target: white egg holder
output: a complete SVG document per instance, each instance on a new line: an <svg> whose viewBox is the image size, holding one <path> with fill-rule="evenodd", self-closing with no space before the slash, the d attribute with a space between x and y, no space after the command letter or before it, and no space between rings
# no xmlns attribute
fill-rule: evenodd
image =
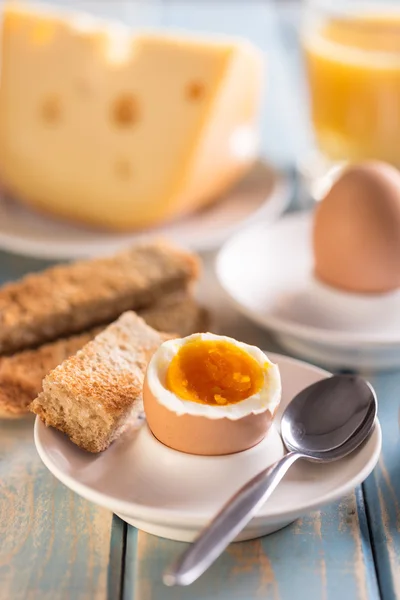
<svg viewBox="0 0 400 600"><path fill-rule="evenodd" d="M339 323L349 331L358 331L362 334L367 323L372 320L375 321L381 320L382 315L389 316L394 319L400 307L400 292L398 291L382 294L362 294L352 293L332 288L314 277L311 278L310 294L313 302L319 307L323 307L326 315L326 319L333 319Z"/></svg>
<svg viewBox="0 0 400 600"><path fill-rule="evenodd" d="M317 363L334 369L387 369L400 367L400 291L371 295L349 293L331 288L316 279L313 274L313 258L311 244L312 214L308 212L287 215L269 228L265 223L250 227L237 234L224 245L217 258L216 265L217 274L222 286L237 308L249 318L273 333L281 345L290 352Z"/></svg>

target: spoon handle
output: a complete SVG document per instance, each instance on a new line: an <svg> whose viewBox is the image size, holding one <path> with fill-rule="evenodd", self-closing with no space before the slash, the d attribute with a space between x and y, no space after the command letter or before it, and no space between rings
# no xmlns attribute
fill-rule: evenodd
<svg viewBox="0 0 400 600"><path fill-rule="evenodd" d="M222 508L206 528L202 531L194 542L183 554L174 566L165 572L163 579L164 583L169 586L178 585L189 585L194 581L215 561L228 545L240 532L272 493L289 468L302 454L295 452L290 452L281 459L261 472L241 487Z"/></svg>

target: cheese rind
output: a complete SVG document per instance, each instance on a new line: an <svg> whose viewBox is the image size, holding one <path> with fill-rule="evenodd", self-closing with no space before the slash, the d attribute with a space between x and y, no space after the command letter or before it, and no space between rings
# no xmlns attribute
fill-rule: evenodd
<svg viewBox="0 0 400 600"><path fill-rule="evenodd" d="M78 15L69 18L10 3L4 10L2 46L2 72L0 92L0 177L4 186L23 203L68 219L117 230L127 230L156 224L183 214L214 200L250 168L258 152L258 124L262 78L262 62L259 52L247 42L233 40L215 41L175 35L135 33Z"/></svg>

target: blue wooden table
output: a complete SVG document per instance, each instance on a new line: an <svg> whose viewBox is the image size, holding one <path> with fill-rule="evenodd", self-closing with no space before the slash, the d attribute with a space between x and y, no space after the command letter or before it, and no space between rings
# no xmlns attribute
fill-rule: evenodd
<svg viewBox="0 0 400 600"><path fill-rule="evenodd" d="M156 538L128 527L105 509L99 508L78 497L55 480L40 462L33 444L32 418L22 422L0 423L0 600L120 600L227 600L269 599L274 600L400 600L400 462L399 409L400 371L386 373L365 373L378 391L379 415L383 430L383 453L378 466L364 485L339 502L306 516L284 530L260 540L232 545L203 577L189 588L168 589L161 584L160 573L184 545ZM267 57L267 92L263 125L264 151L269 158L292 174L296 159L309 149L311 139L307 123L300 55L297 43L298 6L296 2L263 2L255 0L223 2L202 1L116 2L78 2L74 4L109 14L119 11L125 20L142 24L228 32L247 36L265 50ZM278 348L267 335L226 306L211 267L212 257L205 257L206 268L199 292L212 311L219 330L271 351ZM0 253L0 281L14 279L26 272L45 267L45 262Z"/></svg>

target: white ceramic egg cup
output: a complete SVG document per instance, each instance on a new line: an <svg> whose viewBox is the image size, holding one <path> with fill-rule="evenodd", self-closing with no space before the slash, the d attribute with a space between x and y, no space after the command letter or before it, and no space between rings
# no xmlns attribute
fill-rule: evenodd
<svg viewBox="0 0 400 600"><path fill-rule="evenodd" d="M282 412L293 397L305 387L330 375L325 371L291 358L269 353L269 358L279 366L283 391L281 403L273 425L262 442L246 451L224 456L197 456L174 451L161 444L151 434L146 424L136 433L126 433L101 454L90 454L77 447L58 431L47 427L37 418L35 424L35 442L39 455L49 470L65 485L83 497L118 514L125 521L148 533L179 541L191 541L211 519L230 496L250 478L282 456L284 449L279 431ZM351 455L339 461L324 465L299 461L288 473L270 498L241 533L237 541L255 538L274 532L314 509L345 496L363 481L372 471L379 457L381 446L381 429L378 421L373 433L365 444Z"/></svg>
<svg viewBox="0 0 400 600"><path fill-rule="evenodd" d="M260 325L273 332L279 343L289 352L327 367L337 369L389 369L400 367L400 292L370 296L340 292L317 281L313 275L313 260L311 244L312 224L312 213L292 213L271 226L264 223L249 227L232 237L223 247L217 257L216 268L219 281L229 297L241 312Z"/></svg>

